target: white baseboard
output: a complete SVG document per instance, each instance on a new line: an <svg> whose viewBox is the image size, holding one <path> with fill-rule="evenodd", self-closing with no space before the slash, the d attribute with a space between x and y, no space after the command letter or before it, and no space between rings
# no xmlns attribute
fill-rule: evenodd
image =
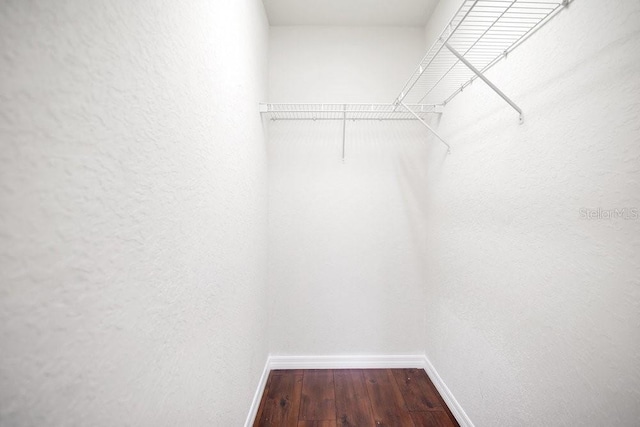
<svg viewBox="0 0 640 427"><path fill-rule="evenodd" d="M259 383L253 398L252 403L250 407L248 415L245 422L245 427L252 427L257 414L266 385L270 370L269 362L269 358L267 358Z"/></svg>
<svg viewBox="0 0 640 427"><path fill-rule="evenodd" d="M405 368L419 368L424 369L461 427L475 427L472 422L437 372L429 360L425 355L383 355L335 356L284 356L270 355L267 360L255 394L244 427L251 427L257 414L262 396L264 392L269 374L271 370L286 369L362 369Z"/></svg>
<svg viewBox="0 0 640 427"><path fill-rule="evenodd" d="M443 399L461 427L474 427L473 423L437 372L436 370L426 355L425 354L423 362L424 369Z"/></svg>
<svg viewBox="0 0 640 427"><path fill-rule="evenodd" d="M424 355L354 355L326 356L281 356L271 355L270 358L270 369L362 369L385 368L424 368Z"/></svg>

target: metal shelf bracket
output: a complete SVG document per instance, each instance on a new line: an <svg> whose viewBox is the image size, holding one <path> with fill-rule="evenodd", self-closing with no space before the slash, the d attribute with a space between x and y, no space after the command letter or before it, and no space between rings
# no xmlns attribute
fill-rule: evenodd
<svg viewBox="0 0 640 427"><path fill-rule="evenodd" d="M451 19L441 32L400 91L395 102L427 103L445 105L472 84L475 79L481 79L513 108L518 112L520 123L525 120L521 109L486 77L485 73L498 62L507 58L513 51L558 14L561 10L569 5L572 0L463 0L460 6Z"/></svg>
<svg viewBox="0 0 640 427"><path fill-rule="evenodd" d="M343 107L344 112L343 113L343 122L342 143L342 158L343 164L345 160L345 156L346 132L346 120L347 110L347 106L346 103Z"/></svg>
<svg viewBox="0 0 640 427"><path fill-rule="evenodd" d="M449 144L427 123L408 107L403 102L399 101L399 104L409 112L413 115L414 115L416 119L432 133L447 147L447 154L451 154L451 148Z"/></svg>
<svg viewBox="0 0 640 427"><path fill-rule="evenodd" d="M343 103L321 104L260 104L260 113L274 121L287 120L342 121L342 158L344 162L346 150L346 121L392 121L417 120L451 151L451 147L426 121L428 114L441 113L446 105L476 79L482 80L519 114L519 122L523 124L524 116L521 108L485 76L486 72L500 61L505 59L519 46L546 24L574 0L463 0L460 6L406 82L393 102L388 104L353 104Z"/></svg>
<svg viewBox="0 0 640 427"><path fill-rule="evenodd" d="M447 49L472 71L475 75L485 82L488 86L502 98L515 110L519 113L519 123L522 124L524 120L523 111L515 103L498 88L480 71L475 67L462 55L450 45L446 41L444 45Z"/></svg>

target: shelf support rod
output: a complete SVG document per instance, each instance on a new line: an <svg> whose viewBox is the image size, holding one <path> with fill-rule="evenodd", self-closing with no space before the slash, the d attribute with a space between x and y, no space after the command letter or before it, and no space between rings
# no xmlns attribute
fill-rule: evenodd
<svg viewBox="0 0 640 427"><path fill-rule="evenodd" d="M485 77L483 73L476 68L465 58L450 45L446 41L444 44L450 52L458 58L462 62L475 74L482 80L495 92L504 100L514 109L519 113L519 122L523 123L524 119L522 110L508 97L489 80Z"/></svg>
<svg viewBox="0 0 640 427"><path fill-rule="evenodd" d="M400 101L399 104L401 105L410 113L423 125L437 137L447 148L447 153L450 154L451 150L450 146L432 127L421 118L403 102Z"/></svg>
<svg viewBox="0 0 640 427"><path fill-rule="evenodd" d="M346 103L343 107L343 124L342 145L342 160L344 163L345 157L345 149L346 129L346 116L347 106Z"/></svg>
<svg viewBox="0 0 640 427"><path fill-rule="evenodd" d="M438 38L421 62L418 69L418 76L408 89L407 86L411 80L411 77L405 85L405 87L397 99L398 103L402 103L407 95L413 88L424 73L435 59L451 37L452 37L458 28L460 27L467 17L474 9L479 0L475 0L454 28L451 28L453 19L449 22L445 28L440 34ZM448 29L450 30L443 44L438 48L436 52L431 58L427 64L423 66L422 64L426 59L431 51L439 41L442 41L445 33ZM455 18L465 5L466 5L467 1L463 1L456 13Z"/></svg>

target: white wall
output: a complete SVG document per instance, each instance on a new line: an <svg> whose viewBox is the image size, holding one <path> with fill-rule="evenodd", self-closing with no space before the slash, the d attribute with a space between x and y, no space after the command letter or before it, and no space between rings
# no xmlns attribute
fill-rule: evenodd
<svg viewBox="0 0 640 427"><path fill-rule="evenodd" d="M1 426L167 426L242 425L267 355L266 278L266 152L257 103L266 97L267 24L260 0L209 2L139 1L15 1L4 1L0 7L0 139L0 405Z"/></svg>
<svg viewBox="0 0 640 427"><path fill-rule="evenodd" d="M436 143L427 157L415 160L413 173L406 178L415 188L411 210L417 233L422 233L427 298L426 354L476 426L603 425L637 426L640 419L640 220L620 219L584 220L580 208L629 209L640 207L640 2L577 0L487 75L525 110L525 124L517 125L517 114L481 82L476 82L447 106L437 129L453 145L450 157ZM457 2L441 2L428 26L430 42L456 8Z"/></svg>
<svg viewBox="0 0 640 427"><path fill-rule="evenodd" d="M422 327L424 311L422 280L402 198L401 170L408 159L424 148L425 131L415 123L347 122L346 163L341 160L342 122L295 122L280 121L269 124L269 256L271 353L282 355L406 354L423 352ZM364 28L272 27L270 35L270 102L391 102L424 52L423 32L414 28Z"/></svg>
<svg viewBox="0 0 640 427"><path fill-rule="evenodd" d="M351 27L277 26L270 29L269 76L269 102L316 103L389 103L393 101L424 54L424 41L420 27Z"/></svg>

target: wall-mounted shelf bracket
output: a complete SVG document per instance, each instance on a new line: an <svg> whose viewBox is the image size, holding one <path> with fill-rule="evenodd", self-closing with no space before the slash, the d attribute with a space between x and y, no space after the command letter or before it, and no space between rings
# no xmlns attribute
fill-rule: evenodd
<svg viewBox="0 0 640 427"><path fill-rule="evenodd" d="M446 42L444 42L444 46L455 56L473 72L476 76L482 80L495 92L504 100L515 110L519 113L519 123L523 123L524 119L523 113L520 107L519 107L507 96L498 88L479 70L471 64L468 60L449 44Z"/></svg>
<svg viewBox="0 0 640 427"><path fill-rule="evenodd" d="M513 51L558 14L572 0L463 0L455 14L441 32L400 91L396 101L396 106L400 102L406 103L446 105L458 94L463 91L477 79L482 80L517 112L522 123L523 119L522 110L486 77L487 71L500 61L510 56Z"/></svg>
<svg viewBox="0 0 640 427"><path fill-rule="evenodd" d="M400 105L409 112L413 115L414 115L416 119L432 133L447 147L447 154L451 154L451 148L449 144L427 123L412 110L406 105L402 102L399 102Z"/></svg>
<svg viewBox="0 0 640 427"><path fill-rule="evenodd" d="M346 121L392 121L417 120L440 140L450 153L450 146L427 122L427 114L442 113L445 106L476 79L481 79L519 114L520 124L524 119L522 109L485 76L486 72L496 64L510 55L514 50L545 25L574 0L461 0L460 6L406 82L394 102L387 104L346 104L342 103L320 104L260 104L260 111L263 116L273 121L288 120L326 120L342 122L342 159L345 157Z"/></svg>
<svg viewBox="0 0 640 427"><path fill-rule="evenodd" d="M346 103L343 107L343 129L342 136L342 160L344 163L345 159L346 139L346 122L347 110L347 106Z"/></svg>

